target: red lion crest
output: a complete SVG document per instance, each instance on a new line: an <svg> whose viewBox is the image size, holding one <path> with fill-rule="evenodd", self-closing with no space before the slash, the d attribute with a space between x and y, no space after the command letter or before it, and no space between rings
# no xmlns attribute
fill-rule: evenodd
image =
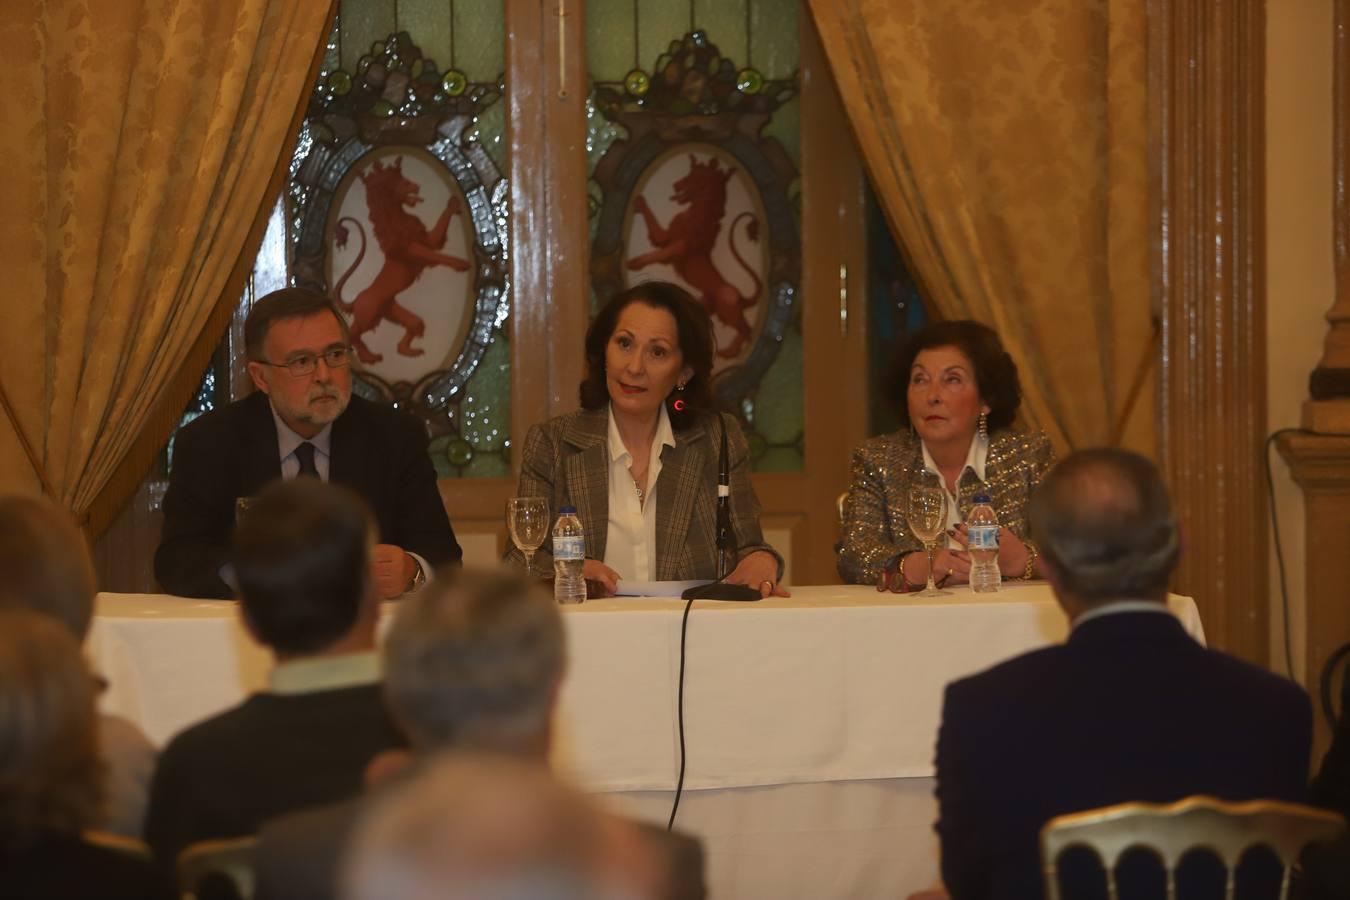
<svg viewBox="0 0 1350 900"><path fill-rule="evenodd" d="M449 222L460 209L459 197L453 195L430 232L419 218L404 208L422 202L418 185L401 174L401 157L396 157L390 166L375 162L367 172L359 176L365 184L368 215L377 241L384 255L383 265L370 284L350 302L343 299L344 286L363 260L367 245L366 233L362 223L348 216L339 219L335 233L338 248L345 248L347 237L346 223L352 223L360 233L361 246L357 257L337 282L335 293L338 305L353 316L350 326L350 339L362 363L368 365L380 362L383 357L366 347L362 336L386 319L403 327L405 333L397 348L398 353L413 358L425 352L411 343L425 333L425 324L422 318L397 302L397 296L415 282L427 266L444 265L461 272L470 269L469 262L441 251L446 243Z"/></svg>
<svg viewBox="0 0 1350 900"><path fill-rule="evenodd" d="M670 265L685 282L694 287L706 311L736 332L729 346L717 350L720 357L733 358L739 355L753 333L744 311L757 303L763 288L762 282L737 250L736 227L742 220L748 220L745 234L753 243L758 241L758 223L752 212L741 212L731 223L729 242L731 254L755 283L750 295L743 295L724 278L713 261L712 255L726 210L727 186L735 168L721 169L715 158L701 164L691 152L689 172L675 183L671 201L684 206L663 228L641 193L635 199L635 210L645 221L648 238L654 249L629 259L626 267L635 271L657 263Z"/></svg>

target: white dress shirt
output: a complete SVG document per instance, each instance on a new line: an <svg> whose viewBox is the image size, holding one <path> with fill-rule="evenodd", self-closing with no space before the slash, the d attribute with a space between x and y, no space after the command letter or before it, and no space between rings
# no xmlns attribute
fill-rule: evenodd
<svg viewBox="0 0 1350 900"><path fill-rule="evenodd" d="M949 530L963 521L958 496L947 489L946 481L942 477L925 443L921 439L923 462L926 469L935 475L939 484L947 495L945 529ZM985 475L988 452L988 439L977 432L972 439L965 464L956 479L958 487L961 477L966 470L973 470L976 476L982 483L985 479Z"/></svg>
<svg viewBox="0 0 1350 900"><path fill-rule="evenodd" d="M606 547L603 563L625 580L652 581L656 579L656 485L662 466L661 456L665 446L675 447L676 443L665 406L661 405L655 434L650 448L645 503L639 501L636 486L630 471L633 458L623 442L610 408L608 415L608 517Z"/></svg>
<svg viewBox="0 0 1350 900"><path fill-rule="evenodd" d="M300 463L294 452L300 444L307 441L315 447L314 462L320 479L325 482L329 481L331 437L332 426L331 422L312 438L306 438L293 431L276 412L275 408L271 408L277 432L282 479L290 480L299 474Z"/></svg>

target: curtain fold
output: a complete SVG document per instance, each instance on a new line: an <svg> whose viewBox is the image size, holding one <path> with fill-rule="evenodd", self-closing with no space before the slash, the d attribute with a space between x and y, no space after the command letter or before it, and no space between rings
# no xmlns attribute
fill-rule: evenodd
<svg viewBox="0 0 1350 900"><path fill-rule="evenodd" d="M0 332L0 384L14 415L0 418L0 491L49 491L96 534L108 524L145 474L196 386L235 306L286 167L333 17L333 0L20 0L0 7L0 42L9 56L0 93L0 208L0 270L6 280L6 325ZM26 439L41 474L22 447Z"/></svg>
<svg viewBox="0 0 1350 900"><path fill-rule="evenodd" d="M1152 365L1153 316L1150 287L1145 5L1134 0L809 0L812 12L875 190L917 279L942 318L975 318L997 329L1018 365L1024 394L1023 415L1031 426L1045 429L1059 449L1118 441L1152 455L1156 452Z"/></svg>

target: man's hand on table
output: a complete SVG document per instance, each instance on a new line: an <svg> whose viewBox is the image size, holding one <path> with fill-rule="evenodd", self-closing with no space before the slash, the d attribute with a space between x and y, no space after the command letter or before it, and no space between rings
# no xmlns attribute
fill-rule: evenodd
<svg viewBox="0 0 1350 900"><path fill-rule="evenodd" d="M376 544L372 550L371 559L372 576L378 596L382 599L387 600L401 596L411 587L418 568L416 561L399 546L387 544Z"/></svg>

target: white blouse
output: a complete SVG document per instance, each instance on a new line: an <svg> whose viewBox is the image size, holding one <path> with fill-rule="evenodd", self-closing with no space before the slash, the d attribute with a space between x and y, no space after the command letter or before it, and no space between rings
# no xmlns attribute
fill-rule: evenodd
<svg viewBox="0 0 1350 900"><path fill-rule="evenodd" d="M623 579L634 581L656 581L656 486L662 465L661 456L666 446L674 447L676 442L664 403L660 408L657 428L650 450L645 503L639 501L637 488L629 469L634 459L623 442L610 408L608 414L608 517L606 547L603 562Z"/></svg>

